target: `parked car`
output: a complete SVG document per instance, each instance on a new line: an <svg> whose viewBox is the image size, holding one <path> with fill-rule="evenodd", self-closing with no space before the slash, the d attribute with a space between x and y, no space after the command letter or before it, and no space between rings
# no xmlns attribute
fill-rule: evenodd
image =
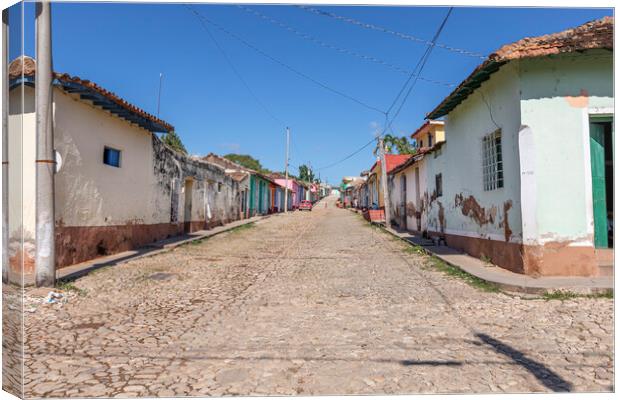
<svg viewBox="0 0 620 400"><path fill-rule="evenodd" d="M311 201L307 200L302 200L300 204L298 209L301 210L305 210L312 211L313 206Z"/></svg>

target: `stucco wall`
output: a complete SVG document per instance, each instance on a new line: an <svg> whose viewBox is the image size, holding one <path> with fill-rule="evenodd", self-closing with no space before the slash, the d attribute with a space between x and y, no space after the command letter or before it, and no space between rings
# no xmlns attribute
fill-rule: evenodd
<svg viewBox="0 0 620 400"><path fill-rule="evenodd" d="M8 245L10 267L14 271L21 270L22 266L28 273L34 269L35 247L35 163L36 150L35 133L36 122L34 110L34 88L24 85L24 100L22 104L22 87L18 87L10 91L9 98L9 133L8 144L9 148L8 187L9 240Z"/></svg>
<svg viewBox="0 0 620 400"><path fill-rule="evenodd" d="M571 54L524 61L520 63L522 125L531 131L527 133L531 139L523 147L533 154L528 170L530 190L525 198L528 208L535 211L525 223L529 223L525 240L526 244L541 244L557 241L569 241L576 245L593 245L592 199L589 138L589 115L613 112L613 57L611 51L588 51L582 55Z"/></svg>
<svg viewBox="0 0 620 400"><path fill-rule="evenodd" d="M54 88L54 127L55 147L62 159L60 170L55 176L56 240L57 266L62 267L102 255L123 251L157 240L183 233L216 226L239 218L239 185L218 166L179 154L166 147L156 136L141 128L63 92ZM11 153L14 162L23 153L23 169L12 169L12 181L17 182L23 172L24 196L23 210L26 230L34 232L34 194L36 177L34 167L34 89L26 87L26 101L28 105L24 118L24 151L15 148ZM121 166L117 168L102 163L104 145L121 150ZM12 127L20 123L19 109L14 109L11 118ZM19 191L13 191L11 202L20 200ZM17 104L19 91L12 91L13 104ZM187 181L192 181L190 194L185 190ZM18 222L17 214L11 218L13 224ZM31 248L34 255L34 234ZM185 200L191 194L191 202ZM14 204L13 209L22 212Z"/></svg>
<svg viewBox="0 0 620 400"><path fill-rule="evenodd" d="M432 155L425 158L429 166L426 180L434 187L435 174L442 173L443 185L443 196L433 200L429 190L429 221L440 221L441 203L445 222L444 232L449 234L511 242L521 242L520 183L518 134L520 126L518 63L511 63L504 66L456 108L446 116L445 127L447 144L442 147L441 154L436 159ZM483 137L497 130L501 127L504 180L504 188L487 191L483 190Z"/></svg>

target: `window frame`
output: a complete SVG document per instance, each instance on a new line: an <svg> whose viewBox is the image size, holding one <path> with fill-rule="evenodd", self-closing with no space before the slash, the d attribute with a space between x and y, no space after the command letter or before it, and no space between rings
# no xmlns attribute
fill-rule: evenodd
<svg viewBox="0 0 620 400"><path fill-rule="evenodd" d="M442 196L443 194L443 184L442 173L440 173L435 175L435 188L436 196L437 198Z"/></svg>
<svg viewBox="0 0 620 400"><path fill-rule="evenodd" d="M498 129L482 137L482 185L484 191L492 191L503 188L505 183L504 174L504 168L502 142L502 129Z"/></svg>
<svg viewBox="0 0 620 400"><path fill-rule="evenodd" d="M103 165L104 165L115 168L121 168L123 163L123 153L122 149L110 146L111 145L104 145L104 151L103 149L102 159ZM118 152L118 165L111 164L106 162L106 152L107 150L114 151Z"/></svg>

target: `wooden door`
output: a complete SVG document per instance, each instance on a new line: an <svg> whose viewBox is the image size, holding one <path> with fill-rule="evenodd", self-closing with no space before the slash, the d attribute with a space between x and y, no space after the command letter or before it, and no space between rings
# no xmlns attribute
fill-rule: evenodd
<svg viewBox="0 0 620 400"><path fill-rule="evenodd" d="M607 219L606 188L605 169L605 137L604 124L594 122L590 124L590 149L592 182L593 210L594 224L594 237L595 247L600 248L607 248L609 244L608 242Z"/></svg>

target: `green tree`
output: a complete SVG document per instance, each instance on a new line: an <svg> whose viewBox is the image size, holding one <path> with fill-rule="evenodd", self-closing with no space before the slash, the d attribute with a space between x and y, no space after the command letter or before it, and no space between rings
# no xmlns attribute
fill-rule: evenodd
<svg viewBox="0 0 620 400"><path fill-rule="evenodd" d="M392 155L395 151L398 154L415 154L416 150L415 146L405 137L399 137L388 134L384 136L384 140L385 152ZM374 155L377 156L379 152L378 143L373 152Z"/></svg>
<svg viewBox="0 0 620 400"><path fill-rule="evenodd" d="M303 164L299 166L299 177L302 181L313 182L314 182L314 173L307 165Z"/></svg>
<svg viewBox="0 0 620 400"><path fill-rule="evenodd" d="M231 153L224 156L227 159L245 167L256 171L265 174L272 173L269 169L263 167L259 160L256 159L249 155L245 154L237 154Z"/></svg>
<svg viewBox="0 0 620 400"><path fill-rule="evenodd" d="M183 154L187 154L187 151L180 138L173 130L162 135L161 139L163 143L174 150L179 152Z"/></svg>

